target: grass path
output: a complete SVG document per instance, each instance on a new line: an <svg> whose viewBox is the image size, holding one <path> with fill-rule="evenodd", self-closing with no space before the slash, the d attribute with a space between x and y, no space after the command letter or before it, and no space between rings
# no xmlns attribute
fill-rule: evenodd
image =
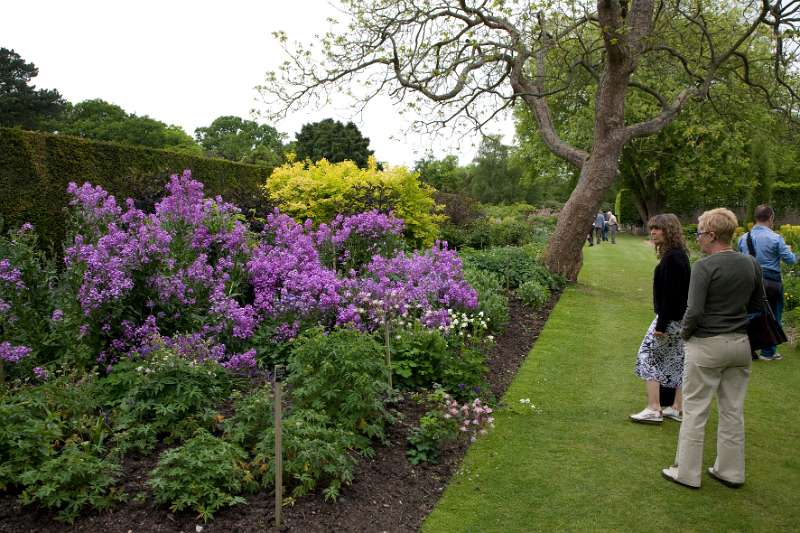
<svg viewBox="0 0 800 533"><path fill-rule="evenodd" d="M755 362L745 407L746 429L747 484L740 490L727 489L704 475L702 488L694 492L661 479L660 469L673 461L679 424L668 420L661 426L641 426L628 421L627 416L645 406L644 385L632 372L641 337L652 319L651 278L656 259L651 248L639 238L623 237L616 246L606 244L585 249L585 263L578 283L565 291L535 346L507 392L496 417L496 429L471 447L461 468L422 527L424 532L620 531L800 531L800 351L783 346L783 362ZM713 464L717 411L713 412L706 432L705 463ZM535 408L518 403L528 397Z"/></svg>

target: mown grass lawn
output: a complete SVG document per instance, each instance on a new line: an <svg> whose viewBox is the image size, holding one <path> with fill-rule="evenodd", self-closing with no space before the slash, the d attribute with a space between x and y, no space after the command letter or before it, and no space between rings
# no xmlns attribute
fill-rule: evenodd
<svg viewBox="0 0 800 533"><path fill-rule="evenodd" d="M653 317L651 298L651 276L656 260L651 247L641 238L621 237L617 245L605 244L585 249L585 262L578 284L567 288L536 344L498 409L495 430L472 446L462 467L423 526L424 532L555 531L795 531L800 530L800 351L782 346L783 362L754 362L746 405L746 431L747 483L739 490L728 489L704 475L702 489L695 491L667 482L660 475L660 469L672 463L680 424L667 420L660 427L631 424L627 416L645 406L644 384L632 373L640 340ZM716 426L715 410L706 431L706 465L713 464ZM532 405L518 403L527 397Z"/></svg>

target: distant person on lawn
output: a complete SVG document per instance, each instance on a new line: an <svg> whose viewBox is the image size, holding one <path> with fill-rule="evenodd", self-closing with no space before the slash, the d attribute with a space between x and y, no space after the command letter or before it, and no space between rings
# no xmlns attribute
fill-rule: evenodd
<svg viewBox="0 0 800 533"><path fill-rule="evenodd" d="M711 477L730 487L739 487L745 482L744 433L743 408L752 361L749 339L747 335L748 311L764 310L764 302L761 268L755 260L732 249L731 240L737 225L737 218L729 209L719 208L704 212L698 219L697 241L705 257L694 264L691 275L687 308L682 324L682 335L685 340L685 360L682 389L684 410L674 465L662 470L663 478L695 489L701 486L704 435L713 396L717 396L719 414L715 464L707 470Z"/></svg>
<svg viewBox="0 0 800 533"><path fill-rule="evenodd" d="M755 224L749 232L740 237L738 244L738 248L741 253L754 256L762 268L764 286L770 306L776 319L780 324L784 305L784 295L780 264L781 260L788 264L797 264L797 257L785 242L782 236L772 230L774 222L774 210L767 205L759 205L755 210L754 214ZM782 359L781 355L776 351L776 345L762 349L758 359L769 361Z"/></svg>
<svg viewBox="0 0 800 533"><path fill-rule="evenodd" d="M682 318L686 309L691 271L681 224L676 215L667 213L653 216L648 223L651 238L660 260L654 271L653 288L653 303L656 316L648 329L639 349L635 370L636 375L646 381L647 405L643 411L629 416L634 423L660 424L665 417L681 422L681 395L680 390L684 360L684 345L680 335ZM660 400L660 385L676 389L674 404L662 410Z"/></svg>
<svg viewBox="0 0 800 533"><path fill-rule="evenodd" d="M618 228L618 222L616 217L610 209L606 214L608 223L608 230L610 238L612 244L616 244L616 236Z"/></svg>
<svg viewBox="0 0 800 533"><path fill-rule="evenodd" d="M605 225L605 218L602 212L598 212L595 219L593 226L596 244L600 244L602 239L603 230Z"/></svg>

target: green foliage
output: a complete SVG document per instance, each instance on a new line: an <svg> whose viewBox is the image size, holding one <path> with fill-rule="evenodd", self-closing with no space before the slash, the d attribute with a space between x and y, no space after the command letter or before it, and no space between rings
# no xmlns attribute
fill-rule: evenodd
<svg viewBox="0 0 800 533"><path fill-rule="evenodd" d="M360 168L367 168L369 158L373 155L373 151L369 149L369 139L364 137L355 124L349 121L346 125L332 119L325 119L319 122L304 124L296 137L294 147L298 160L302 161L306 160L315 163L324 158L331 163L337 163L350 160Z"/></svg>
<svg viewBox="0 0 800 533"><path fill-rule="evenodd" d="M284 136L271 126L265 124L260 125L253 121L234 116L219 116L207 127L196 128L195 133L198 142L210 157L220 157L232 161L255 164L262 164L272 168L284 163L283 148L282 140Z"/></svg>
<svg viewBox="0 0 800 533"><path fill-rule="evenodd" d="M0 426L0 491L10 486L22 484L21 477L26 471L38 469L44 462L57 457L66 442L89 443L98 454L103 450L104 444L111 432L102 414L95 392L94 380L88 377L78 380L68 377L61 377L37 386L24 386L7 392L0 400L0 418L3 422Z"/></svg>
<svg viewBox="0 0 800 533"><path fill-rule="evenodd" d="M515 292L522 302L534 309L540 309L549 301L550 295L550 291L548 287L543 285L539 280L533 279L525 282L520 285Z"/></svg>
<svg viewBox="0 0 800 533"><path fill-rule="evenodd" d="M430 388L435 385L454 394L461 396L485 385L484 377L487 371L485 355L481 351L471 348L479 342L477 334L467 339L466 334L471 328L464 328L465 337L461 337L461 328L454 328L446 333L424 327L418 323L413 323L395 332L391 341L392 365L396 384L400 387L413 390ZM470 319L464 319L466 324Z"/></svg>
<svg viewBox="0 0 800 533"><path fill-rule="evenodd" d="M148 484L152 489L155 501L161 504L168 503L173 512L191 509L197 512L199 517L208 522L219 509L246 502L241 494L255 490L257 484L247 462L248 454L238 446L217 437L201 429L180 447L162 453L157 466L150 474Z"/></svg>
<svg viewBox="0 0 800 533"><path fill-rule="evenodd" d="M169 443L187 438L199 428L210 427L216 414L214 410L218 404L229 396L233 386L231 378L224 368L212 361L199 363L182 358L163 348L142 360L123 360L117 364L109 378L102 383L101 397L114 407L114 417L117 444L123 452L131 451L148 452L154 448L159 437L164 436L164 442Z"/></svg>
<svg viewBox="0 0 800 533"><path fill-rule="evenodd" d="M394 215L404 220L406 226L405 235L412 247L423 247L432 244L438 233L437 224L443 220L443 216L436 214L432 189L420 183L417 174L402 167L394 167L381 171L373 164L363 170L350 161L333 164L326 161L320 161L309 165L300 162L284 165L275 169L265 186L270 200L278 205L281 210L301 222L310 219L317 223L330 222L338 214L349 214L376 209L383 211L393 210Z"/></svg>
<svg viewBox="0 0 800 533"><path fill-rule="evenodd" d="M453 155L446 155L440 160L435 159L432 152L427 152L423 158L415 162L414 170L420 174L420 179L428 185L443 193L455 193L454 196L461 196L458 192L463 191L469 180L469 172L467 168L459 166L457 156Z"/></svg>
<svg viewBox="0 0 800 533"><path fill-rule="evenodd" d="M28 129L36 129L42 127L46 127L49 120L60 112L64 102L58 91L54 90L41 89L37 90L34 85L29 84L32 79L38 75L38 70L33 63L26 63L15 51L2 47L0 51L0 127L9 127L18 126Z"/></svg>
<svg viewBox="0 0 800 533"><path fill-rule="evenodd" d="M618 191L615 201L614 213L617 218L619 225L625 224L628 225L643 225L647 221L642 221L634 200L632 190L623 188Z"/></svg>
<svg viewBox="0 0 800 533"><path fill-rule="evenodd" d="M504 145L500 135L489 135L483 137L471 170L468 188L469 194L480 201L486 203L494 203L522 201L533 201L537 199L535 193L522 182L522 171L520 165L516 164L512 157L512 146Z"/></svg>
<svg viewBox="0 0 800 533"><path fill-rule="evenodd" d="M82 318L75 298L65 291L59 279L55 260L44 253L38 243L38 237L35 231L21 228L2 235L2 220L0 220L0 258L9 260L12 268L19 269L25 290L18 290L12 285L0 283L0 300L11 306L7 311L0 313L0 333L3 339L17 346L26 346L32 349L31 354L12 365L6 365L6 373L13 378L23 379L30 377L32 368L60 361L64 363L81 366L88 362L88 354L78 355L82 352L77 341L78 323ZM62 310L63 316L53 320L53 312L56 308Z"/></svg>
<svg viewBox="0 0 800 533"><path fill-rule="evenodd" d="M442 213L447 219L448 225L462 226L467 224L480 216L480 205L477 201L466 195L455 193L446 193L437 191L434 196L436 203L443 207Z"/></svg>
<svg viewBox="0 0 800 533"><path fill-rule="evenodd" d="M23 504L37 503L46 508L58 510L57 519L72 523L85 507L101 510L107 509L115 503L124 499L125 495L114 487L122 468L112 459L98 457L90 443L68 442L60 454L46 460L36 468L27 470L21 475L20 480L25 487L20 497Z"/></svg>
<svg viewBox="0 0 800 533"><path fill-rule="evenodd" d="M128 197L151 203L161 195L170 174L180 173L187 168L191 168L193 178L204 183L206 196L221 195L244 210L262 208L264 199L261 187L271 171L266 168L186 155L174 152L97 142L65 136L0 128L0 196L5 200L0 207L0 215L10 227L20 226L25 222L33 223L45 246L60 246L65 236L65 221L64 208L68 205L67 186L71 180L81 184L86 181L102 186L121 201Z"/></svg>
<svg viewBox="0 0 800 533"><path fill-rule="evenodd" d="M496 247L483 250L464 250L461 254L466 266L492 272L498 275L506 288L515 289L527 280L536 280L544 286L553 290L561 288L565 283L562 278L549 272L543 264L537 262L535 249L526 247Z"/></svg>
<svg viewBox="0 0 800 533"><path fill-rule="evenodd" d="M791 210L796 210L800 204L800 182L794 182L778 181L773 184L771 206L780 213L785 213Z"/></svg>
<svg viewBox="0 0 800 533"><path fill-rule="evenodd" d="M406 451L407 458L411 464L415 465L425 462L434 464L439 462L443 445L457 439L459 431L457 422L453 417L447 418L441 409L434 409L427 412L420 418L419 426L414 429L407 439L408 447Z"/></svg>
<svg viewBox="0 0 800 533"><path fill-rule="evenodd" d="M104 509L122 498L122 494L113 487L119 474L119 466L115 460L106 457L105 443L111 433L96 398L94 381L90 376L77 380L71 377L60 377L38 386L24 386L8 393L0 399L0 458L0 491L12 486L22 487L20 499L24 504L37 503L45 507L59 511L57 519L70 522L86 507Z"/></svg>
<svg viewBox="0 0 800 533"><path fill-rule="evenodd" d="M294 486L292 494L295 498L305 495L316 489L318 485L325 485L323 493L326 500L336 500L342 486L351 483L356 460L352 451L357 445L358 439L353 432L333 425L331 419L320 413L307 410L295 410L283 420L282 435L284 482ZM274 462L275 432L266 432L257 447L253 467L260 477L262 486L267 487L274 485L275 460Z"/></svg>
<svg viewBox="0 0 800 533"><path fill-rule="evenodd" d="M338 329L326 334L321 328L314 328L299 338L293 349L289 365L289 377L287 381L291 388L292 406L299 410L312 410L327 415L337 427L356 432L361 436L360 444L365 447L372 438L384 439L384 425L392 418L383 403L388 393L383 348L372 336L349 329Z"/></svg>
<svg viewBox="0 0 800 533"><path fill-rule="evenodd" d="M201 156L202 150L180 126L169 125L146 116L139 117L133 113L129 114L117 105L98 99L94 99L67 105L63 113L55 123L54 128L59 134L76 136L97 141L104 141L160 149L168 149Z"/></svg>
<svg viewBox="0 0 800 533"><path fill-rule="evenodd" d="M509 319L508 299L503 288L503 281L499 275L489 271L476 268L465 268L464 273L465 280L478 292L478 312L482 312L487 319L489 331L499 333L503 331Z"/></svg>
<svg viewBox="0 0 800 533"><path fill-rule="evenodd" d="M224 438L248 450L253 450L264 434L273 431L274 423L274 411L273 398L270 385L265 385L252 393L239 398L235 403L235 415L224 422Z"/></svg>

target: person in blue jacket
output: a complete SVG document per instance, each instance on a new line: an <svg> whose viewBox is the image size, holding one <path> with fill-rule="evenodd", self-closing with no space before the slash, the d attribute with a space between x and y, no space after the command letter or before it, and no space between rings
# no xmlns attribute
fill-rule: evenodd
<svg viewBox="0 0 800 533"><path fill-rule="evenodd" d="M755 209L754 216L755 224L751 230L740 237L738 244L739 252L754 256L762 268L765 289L769 303L777 321L781 322L784 303L784 295L780 262L783 261L788 264L797 264L797 256L785 242L782 236L772 230L775 217L774 211L769 205L760 205ZM769 361L782 359L776 346L772 346L762 349L758 359Z"/></svg>

